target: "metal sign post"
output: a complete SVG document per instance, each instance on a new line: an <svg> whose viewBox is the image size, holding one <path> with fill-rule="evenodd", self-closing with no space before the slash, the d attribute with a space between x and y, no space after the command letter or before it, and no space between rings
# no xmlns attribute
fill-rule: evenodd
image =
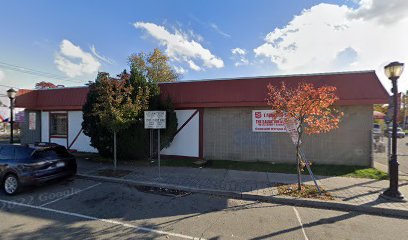
<svg viewBox="0 0 408 240"><path fill-rule="evenodd" d="M160 165L161 167L160 160L160 129L158 129L158 166L159 178L161 178L161 172Z"/></svg>
<svg viewBox="0 0 408 240"><path fill-rule="evenodd" d="M285 122L285 126L287 131L289 134L294 145L298 145L297 144L299 140L299 136L297 130L299 124L295 119L291 118L286 118L284 122ZM320 188L317 183L316 178L313 173L310 167L310 163L306 158L304 153L301 147L299 147L299 157L305 162L306 166L307 169L320 195L321 193L321 192ZM301 141L298 143L301 144Z"/></svg>
<svg viewBox="0 0 408 240"><path fill-rule="evenodd" d="M153 158L153 130L151 129L149 129L150 138L149 139L149 148L150 152L149 153L149 157L152 162Z"/></svg>
<svg viewBox="0 0 408 240"><path fill-rule="evenodd" d="M160 133L160 129L165 129L166 127L166 111L145 111L144 113L144 117L145 129L152 129L150 130L157 129L158 131L158 146L157 144L158 150L158 170L159 178L161 178L160 161ZM152 140L150 148L152 152L153 146L153 140ZM153 134L151 131L151 136L153 139Z"/></svg>

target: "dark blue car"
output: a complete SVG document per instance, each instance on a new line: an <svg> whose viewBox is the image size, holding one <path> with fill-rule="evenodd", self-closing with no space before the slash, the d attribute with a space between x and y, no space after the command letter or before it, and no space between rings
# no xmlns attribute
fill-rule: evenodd
<svg viewBox="0 0 408 240"><path fill-rule="evenodd" d="M67 151L65 147L55 144L41 143L43 144L29 145L0 145L0 178L4 192L9 195L12 195L18 192L23 186L40 184L53 179L72 176L76 174L77 166L75 157Z"/></svg>

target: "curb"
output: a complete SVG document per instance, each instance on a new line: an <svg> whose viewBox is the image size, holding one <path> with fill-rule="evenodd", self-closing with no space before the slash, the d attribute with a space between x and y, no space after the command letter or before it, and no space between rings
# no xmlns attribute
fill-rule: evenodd
<svg viewBox="0 0 408 240"><path fill-rule="evenodd" d="M167 188L191 192L227 197L244 200L266 202L278 204L297 206L344 211L352 211L381 216L404 218L408 218L408 210L394 209L383 208L372 206L358 205L347 203L330 201L326 201L315 199L298 198L274 196L264 196L233 191L228 191L212 189L189 187L177 185L163 183L144 181L138 181L118 178L81 174L77 174L77 177L84 179L102 181L121 184L125 184L135 186L143 186Z"/></svg>

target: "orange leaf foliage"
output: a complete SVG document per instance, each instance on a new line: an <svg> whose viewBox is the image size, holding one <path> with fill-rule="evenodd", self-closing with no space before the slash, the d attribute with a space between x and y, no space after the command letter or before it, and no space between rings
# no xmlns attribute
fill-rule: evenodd
<svg viewBox="0 0 408 240"><path fill-rule="evenodd" d="M338 127L340 120L343 115L344 114L332 106L338 99L335 93L337 88L333 86L324 86L316 88L311 84L307 83L299 83L297 87L292 89L286 87L283 81L280 87L276 87L270 84L267 86L268 90L268 104L276 113L276 117L286 117L295 118L301 125L305 133L310 134L317 134L327 132Z"/></svg>

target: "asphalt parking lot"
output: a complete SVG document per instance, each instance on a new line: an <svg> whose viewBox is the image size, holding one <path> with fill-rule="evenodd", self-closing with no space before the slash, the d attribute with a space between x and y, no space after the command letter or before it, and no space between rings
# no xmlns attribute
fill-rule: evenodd
<svg viewBox="0 0 408 240"><path fill-rule="evenodd" d="M373 216L352 212L351 213L237 200L199 194L190 194L178 197L141 192L134 187L118 184L99 182L75 178L54 182L45 186L32 188L12 197L0 193L0 239L157 239L316 239L406 239L408 235L408 221L403 219Z"/></svg>

